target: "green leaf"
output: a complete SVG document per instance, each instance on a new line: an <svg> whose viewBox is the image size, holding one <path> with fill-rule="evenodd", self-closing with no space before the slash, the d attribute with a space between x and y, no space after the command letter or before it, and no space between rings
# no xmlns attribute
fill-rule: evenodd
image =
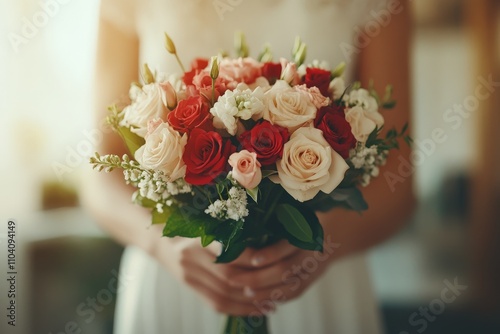
<svg viewBox="0 0 500 334"><path fill-rule="evenodd" d="M231 224L233 228L231 233L228 239L226 244L226 248L228 248L231 244L233 240L239 233L242 230L244 222L243 220L240 220L235 223Z"/></svg>
<svg viewBox="0 0 500 334"><path fill-rule="evenodd" d="M397 103L396 102L395 100L390 100L392 101L384 101L382 105L383 108L386 109L391 109L395 107Z"/></svg>
<svg viewBox="0 0 500 334"><path fill-rule="evenodd" d="M316 251L323 251L323 243L324 233L323 228L318 219L314 211L310 209L305 206L300 206L299 210L306 220L311 228L313 236L309 242L305 242L296 238L285 230L283 236L287 239L289 243L296 247L307 250Z"/></svg>
<svg viewBox="0 0 500 334"><path fill-rule="evenodd" d="M367 139L366 142L366 147L370 147L375 144L375 143L377 139L378 134L380 133L380 129L379 129L376 127L370 134Z"/></svg>
<svg viewBox="0 0 500 334"><path fill-rule="evenodd" d="M352 187L348 188L337 188L329 195L336 201L341 202L345 202L350 209L359 212L364 211L368 209L368 205L364 199L361 191L356 187Z"/></svg>
<svg viewBox="0 0 500 334"><path fill-rule="evenodd" d="M258 197L259 189L260 188L256 187L253 189L246 189L247 194L253 199L255 203L258 203Z"/></svg>
<svg viewBox="0 0 500 334"><path fill-rule="evenodd" d="M118 126L117 131L124 141L132 156L134 156L135 153L137 149L144 145L145 141L143 138L132 132L129 128L125 127L119 127Z"/></svg>
<svg viewBox="0 0 500 334"><path fill-rule="evenodd" d="M277 171L273 170L262 170L262 178L264 179L270 176L278 173Z"/></svg>
<svg viewBox="0 0 500 334"><path fill-rule="evenodd" d="M409 136L405 136L404 139L407 145L411 147L413 142L413 139Z"/></svg>
<svg viewBox="0 0 500 334"><path fill-rule="evenodd" d="M215 262L218 263L228 263L236 259L244 251L246 247L246 243L244 242L236 242L238 243L233 243L228 247L223 247L223 249L221 253L217 258Z"/></svg>
<svg viewBox="0 0 500 334"><path fill-rule="evenodd" d="M401 135L405 133L408 129L409 125L409 123L405 123L401 131Z"/></svg>
<svg viewBox="0 0 500 334"><path fill-rule="evenodd" d="M206 234L202 236L201 237L201 242L203 247L207 247L209 245L216 239L215 236L207 234Z"/></svg>
<svg viewBox="0 0 500 334"><path fill-rule="evenodd" d="M341 62L340 64L335 67L332 71L331 76L332 81L334 78L342 76L344 72L346 67L346 63L345 62Z"/></svg>
<svg viewBox="0 0 500 334"><path fill-rule="evenodd" d="M306 220L299 210L289 204L281 204L276 206L276 213L278 220L291 235L300 240L306 242L312 241L313 235L311 228Z"/></svg>
<svg viewBox="0 0 500 334"><path fill-rule="evenodd" d="M158 202L153 201L153 200L140 196L137 190L136 195L133 200L134 203L146 208L155 208L157 203Z"/></svg>
<svg viewBox="0 0 500 334"><path fill-rule="evenodd" d="M152 212L152 224L162 224L166 223L171 213L170 210L162 210L164 211L160 213L158 210L154 209Z"/></svg>
<svg viewBox="0 0 500 334"><path fill-rule="evenodd" d="M209 229L212 229L214 225L218 225L220 222L213 218L206 215L198 216L193 216L185 217L179 209L175 209L169 217L163 230L163 235L169 237L181 236L182 237L192 238L201 237L207 234L205 231Z"/></svg>

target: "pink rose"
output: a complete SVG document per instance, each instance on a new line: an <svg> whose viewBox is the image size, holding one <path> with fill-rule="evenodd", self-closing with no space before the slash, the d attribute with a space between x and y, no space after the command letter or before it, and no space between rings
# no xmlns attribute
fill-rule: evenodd
<svg viewBox="0 0 500 334"><path fill-rule="evenodd" d="M310 88L307 88L306 85L298 85L293 87L298 91L302 91L306 92L309 96L311 100L311 101L315 106L318 109L328 106L330 102L329 98L324 96L318 88L314 86Z"/></svg>
<svg viewBox="0 0 500 334"><path fill-rule="evenodd" d="M242 83L251 84L255 82L257 78L262 75L262 64L251 58L241 58L235 59L227 58L223 58L219 66L219 75L228 79L232 80L237 83Z"/></svg>
<svg viewBox="0 0 500 334"><path fill-rule="evenodd" d="M296 85L300 83L300 79L299 75L297 71L297 67L295 63L291 62L284 58L279 59L282 66L281 79L282 80L283 80L290 84L292 86Z"/></svg>
<svg viewBox="0 0 500 334"><path fill-rule="evenodd" d="M194 76L193 80L193 84L199 92L199 94L203 96L208 99L210 99L212 92L212 79L210 75L210 70L203 70ZM224 94L225 91L229 88L228 85L231 84L231 81L224 77L219 75L219 76L215 81L215 94L216 100L220 96Z"/></svg>
<svg viewBox="0 0 500 334"><path fill-rule="evenodd" d="M247 189L253 189L258 186L262 179L261 165L257 159L257 154L254 152L250 152L246 150L242 150L241 152L234 153L230 156L228 161L229 165L233 167L232 174L233 178L242 186Z"/></svg>

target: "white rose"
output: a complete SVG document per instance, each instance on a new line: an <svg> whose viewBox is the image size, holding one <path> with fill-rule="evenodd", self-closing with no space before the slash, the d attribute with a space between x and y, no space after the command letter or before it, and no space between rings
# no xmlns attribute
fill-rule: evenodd
<svg viewBox="0 0 500 334"><path fill-rule="evenodd" d="M167 123L163 122L158 123L153 121L151 123L150 130L147 134L145 140L145 144L138 149L135 153L135 158L143 168L161 171L169 178L169 183L185 176L186 168L182 158L184 152L184 148L187 142L187 135L185 134L182 136Z"/></svg>
<svg viewBox="0 0 500 334"><path fill-rule="evenodd" d="M298 90L293 88L286 82L282 80L277 80L273 87L265 93L267 107L264 113L263 118L274 124L287 128L291 133L300 127L305 126L312 122L316 115L317 109L313 103L308 93L302 90Z"/></svg>
<svg viewBox="0 0 500 334"><path fill-rule="evenodd" d="M158 83L154 83L143 86L143 87L141 92L134 91L136 95L133 103L125 108L123 111L123 119L120 125L130 127L131 131L142 137L145 137L147 130L147 125L149 120L157 118L164 118L164 116L167 111L162 99L162 90Z"/></svg>
<svg viewBox="0 0 500 334"><path fill-rule="evenodd" d="M214 115L213 126L219 129L225 129L233 136L237 133L238 127L237 119L249 120L251 118L261 118L262 113L264 112L265 106L263 102L264 98L263 88L257 87L253 92L247 85L239 83L234 91L228 90L218 100L210 110L211 114Z"/></svg>
<svg viewBox="0 0 500 334"><path fill-rule="evenodd" d="M303 202L312 199L321 191L328 194L332 192L340 183L343 179L345 173L349 167L343 158L333 150L323 136L321 130L310 127L308 128L301 128L294 132L284 147L282 159L277 161L277 166L278 174L269 177L273 182L281 184L284 189L293 197L298 201Z"/></svg>
<svg viewBox="0 0 500 334"><path fill-rule="evenodd" d="M374 97L372 97L366 89L359 89L354 91L353 91L344 98L347 104L345 112L346 121L350 124L352 132L357 141L364 143L376 127L380 128L384 123L384 118L378 111L378 104Z"/></svg>

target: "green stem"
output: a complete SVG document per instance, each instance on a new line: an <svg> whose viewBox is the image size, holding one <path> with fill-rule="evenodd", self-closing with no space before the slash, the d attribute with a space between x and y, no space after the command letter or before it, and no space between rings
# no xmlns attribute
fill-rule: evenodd
<svg viewBox="0 0 500 334"><path fill-rule="evenodd" d="M183 72L184 73L186 72L184 67L177 53L175 53L175 56L178 63L181 68L181 69Z"/></svg>
<svg viewBox="0 0 500 334"><path fill-rule="evenodd" d="M215 102L215 79L212 79L212 95L211 99L212 105L213 106Z"/></svg>
<svg viewBox="0 0 500 334"><path fill-rule="evenodd" d="M223 334L240 334L244 333L259 334L269 334L267 323L267 316L251 316L253 317L245 316L228 316Z"/></svg>
<svg viewBox="0 0 500 334"><path fill-rule="evenodd" d="M261 224L264 225L266 224L270 217L274 212L274 210L279 201L280 198L283 192L283 188L280 186L275 188L279 189L276 191L278 192L274 197L273 201L272 201L270 206L268 207L266 211L266 215L264 217L261 221Z"/></svg>

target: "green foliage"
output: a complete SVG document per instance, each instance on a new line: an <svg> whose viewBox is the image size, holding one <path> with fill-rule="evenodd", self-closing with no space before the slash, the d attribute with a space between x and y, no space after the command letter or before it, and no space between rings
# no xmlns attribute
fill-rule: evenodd
<svg viewBox="0 0 500 334"><path fill-rule="evenodd" d="M221 222L207 215L194 215L184 214L179 208L175 208L172 212L165 225L163 232L163 236L170 237L175 237L177 236L189 238L194 238L201 237L209 233L206 232L212 229L212 230Z"/></svg>
<svg viewBox="0 0 500 334"><path fill-rule="evenodd" d="M381 134L383 127L374 129L372 133L369 136L366 142L366 147L370 147L376 145L379 152L388 151L394 149L399 149L399 140L402 138L409 146L412 142L411 137L407 134L408 130L408 126L407 122L399 132L395 127L388 130L384 138Z"/></svg>
<svg viewBox="0 0 500 334"><path fill-rule="evenodd" d="M172 211L173 210L168 210L171 208L169 207L164 207L164 210L161 212L160 213L157 209L153 209L152 212L152 224L164 224L168 219Z"/></svg>
<svg viewBox="0 0 500 334"><path fill-rule="evenodd" d="M346 63L344 62L342 62L334 68L331 73L331 78L332 80L335 78L340 77L342 76L344 72L346 67Z"/></svg>
<svg viewBox="0 0 500 334"><path fill-rule="evenodd" d="M138 149L145 144L145 139L132 132L129 128L125 127L118 127L116 130L119 135L121 136L125 143L131 155L133 156L137 150Z"/></svg>
<svg viewBox="0 0 500 334"><path fill-rule="evenodd" d="M350 209L355 211L360 212L368 210L368 205L363 196L362 192L356 187L352 187L348 188L338 188L333 191L330 196L334 201L343 203Z"/></svg>
<svg viewBox="0 0 500 334"><path fill-rule="evenodd" d="M116 132L118 133L125 143L131 155L134 156L137 149L144 145L145 139L132 132L129 128L121 126L120 123L123 117L121 111L117 105L113 105L108 108L109 113L106 119L107 124Z"/></svg>
<svg viewBox="0 0 500 334"><path fill-rule="evenodd" d="M304 205L301 205L296 207L303 217L308 224L312 232L312 237L308 241L300 240L283 228L277 231L277 235L288 240L289 243L294 246L302 249L314 251L323 251L323 243L324 233L323 228L318 219L314 211Z"/></svg>
<svg viewBox="0 0 500 334"><path fill-rule="evenodd" d="M336 207L342 207L349 210L360 212L368 210L368 205L364 199L361 191L355 186L351 186L347 187L338 187L331 194L320 193L312 200L307 202L308 207L315 211L326 212Z"/></svg>
<svg viewBox="0 0 500 334"><path fill-rule="evenodd" d="M297 239L304 242L311 242L313 237L313 233L311 228L306 220L299 210L289 204L281 204L276 206L276 213L278 220L283 226L287 232Z"/></svg>

